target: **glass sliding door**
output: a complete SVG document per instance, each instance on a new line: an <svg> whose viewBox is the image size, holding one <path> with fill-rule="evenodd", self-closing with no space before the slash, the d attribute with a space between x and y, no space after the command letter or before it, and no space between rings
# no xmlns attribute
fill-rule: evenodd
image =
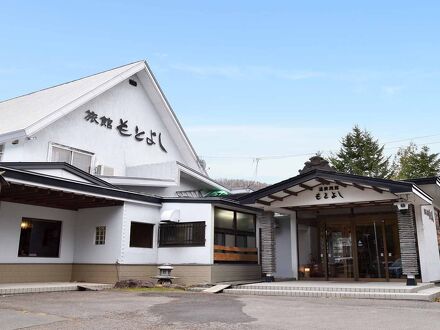
<svg viewBox="0 0 440 330"><path fill-rule="evenodd" d="M400 247L397 223L398 220L386 217L381 220L376 219L358 220L356 226L356 238L359 275L359 279L393 279L402 277L402 269L400 255Z"/></svg>
<svg viewBox="0 0 440 330"><path fill-rule="evenodd" d="M373 221L372 222L359 224L356 225L356 237L359 277L362 278L386 278L385 259L383 228L383 222Z"/></svg>
<svg viewBox="0 0 440 330"><path fill-rule="evenodd" d="M331 224L327 224L327 260L328 278L354 278L354 269L352 247L352 239L351 226L349 223L345 224Z"/></svg>
<svg viewBox="0 0 440 330"><path fill-rule="evenodd" d="M302 279L325 279L326 270L325 253L326 255L325 236L325 225L316 223L308 224L299 223L298 226L298 239L299 277Z"/></svg>
<svg viewBox="0 0 440 330"><path fill-rule="evenodd" d="M400 253L400 243L396 215L388 212L373 214L353 214L349 216L324 216L300 220L297 227L298 239L299 278L304 279L351 280L360 280L383 281L393 279L398 279L402 277L402 269Z"/></svg>

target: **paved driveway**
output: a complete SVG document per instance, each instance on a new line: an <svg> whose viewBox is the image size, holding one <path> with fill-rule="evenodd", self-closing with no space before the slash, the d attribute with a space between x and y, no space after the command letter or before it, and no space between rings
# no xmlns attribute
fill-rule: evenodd
<svg viewBox="0 0 440 330"><path fill-rule="evenodd" d="M0 329L30 328L35 329L204 329L380 329L434 329L440 326L440 303L316 298L267 297L220 295L212 295L197 293L148 293L117 291L46 293L0 297Z"/></svg>

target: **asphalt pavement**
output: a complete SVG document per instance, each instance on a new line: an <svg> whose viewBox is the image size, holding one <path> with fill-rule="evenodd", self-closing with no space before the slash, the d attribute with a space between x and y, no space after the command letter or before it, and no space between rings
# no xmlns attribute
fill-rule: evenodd
<svg viewBox="0 0 440 330"><path fill-rule="evenodd" d="M218 295L186 292L154 293L109 290L111 291L88 292L40 293L0 297L0 330L28 328L33 329L215 329L435 329L440 327L440 303L400 301L365 300L318 298L303 298L287 297Z"/></svg>

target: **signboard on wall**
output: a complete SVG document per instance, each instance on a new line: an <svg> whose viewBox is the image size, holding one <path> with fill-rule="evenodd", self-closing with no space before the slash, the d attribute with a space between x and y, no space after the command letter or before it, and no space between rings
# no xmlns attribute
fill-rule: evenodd
<svg viewBox="0 0 440 330"><path fill-rule="evenodd" d="M343 199L344 197L340 189L340 185L323 185L316 188L317 190L315 195L315 199L318 200L324 199L325 200Z"/></svg>
<svg viewBox="0 0 440 330"><path fill-rule="evenodd" d="M153 146L158 145L161 151L168 153L163 143L162 138L162 133L151 130L147 131L137 125L130 125L128 121L121 118L119 118L119 121L115 123L112 118L105 116L101 116L93 111L89 110L86 110L84 120L85 120L102 128L111 130L114 129L118 132L121 137L128 138L132 138L134 142L140 143L144 143L148 146Z"/></svg>
<svg viewBox="0 0 440 330"><path fill-rule="evenodd" d="M396 195L390 192L386 191L379 192L379 191L366 187L357 187L348 183L343 185L334 183L322 184L312 187L311 185L306 183L303 186L301 191L297 191L296 195L284 197L282 200L275 200L271 202L271 206L278 207L294 207L298 206L338 204L356 203L386 200L391 200L396 198Z"/></svg>
<svg viewBox="0 0 440 330"><path fill-rule="evenodd" d="M437 240L439 248L439 254L440 252L440 210L436 208L434 210L435 225L436 225Z"/></svg>

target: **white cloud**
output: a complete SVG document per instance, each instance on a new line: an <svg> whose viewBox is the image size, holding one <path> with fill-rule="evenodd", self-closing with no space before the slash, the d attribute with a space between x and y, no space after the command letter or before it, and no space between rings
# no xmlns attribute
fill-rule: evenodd
<svg viewBox="0 0 440 330"><path fill-rule="evenodd" d="M243 78L244 76L242 70L237 67L231 66L203 66L181 65L172 65L172 68L181 71L187 72L195 75L202 76L217 76L231 78Z"/></svg>
<svg viewBox="0 0 440 330"><path fill-rule="evenodd" d="M400 86L396 85L397 86L382 86L382 89L381 87L382 92L388 95L394 95L402 91L403 87L404 86Z"/></svg>
<svg viewBox="0 0 440 330"><path fill-rule="evenodd" d="M275 182L298 174L298 170L303 167L305 161L318 151L336 150L339 144L340 130L334 125L330 127L291 127L271 125L243 125L214 125L192 126L187 127L186 131L201 157L207 161L210 175L215 178L221 177L254 179L255 164L255 158L262 158L259 162L258 179L267 182Z"/></svg>
<svg viewBox="0 0 440 330"><path fill-rule="evenodd" d="M322 76L323 73L316 71L295 71L291 70L277 69L265 66L206 66L180 65L172 65L172 68L181 71L200 76L215 76L239 79L250 79L265 78L269 77L294 81L315 78Z"/></svg>
<svg viewBox="0 0 440 330"><path fill-rule="evenodd" d="M153 55L158 58L167 58L169 56L168 53L156 52L154 52Z"/></svg>
<svg viewBox="0 0 440 330"><path fill-rule="evenodd" d="M314 79L320 79L358 84L354 89L354 93L363 93L372 88L376 90L379 85L379 91L387 95L395 95L402 91L405 86L397 85L382 85L384 81L396 80L399 81L406 81L408 85L417 80L435 79L440 77L440 72L436 71L415 70L386 71L370 69L349 69L337 71L307 70L294 70L286 68L277 68L272 66L258 65L253 66L249 65L242 66L236 65L201 65L173 64L169 68L197 76L204 77L221 77L231 79L241 79L245 80L271 78L289 81L298 81Z"/></svg>
<svg viewBox="0 0 440 330"><path fill-rule="evenodd" d="M8 75L15 74L19 71L14 67L0 67L0 74L3 75Z"/></svg>

